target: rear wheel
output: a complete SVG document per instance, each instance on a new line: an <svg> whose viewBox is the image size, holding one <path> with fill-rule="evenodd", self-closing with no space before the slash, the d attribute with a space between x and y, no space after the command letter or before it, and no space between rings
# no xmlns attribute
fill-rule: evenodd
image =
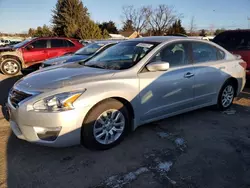
<svg viewBox="0 0 250 188"><path fill-rule="evenodd" d="M227 81L223 86L220 92L218 100L218 104L217 105L220 110L225 110L231 107L232 104L235 96L236 90L236 88L233 82Z"/></svg>
<svg viewBox="0 0 250 188"><path fill-rule="evenodd" d="M4 59L2 63L1 64L0 68L2 73L6 75L15 75L19 73L21 69L21 65L20 64L17 60L13 59Z"/></svg>
<svg viewBox="0 0 250 188"><path fill-rule="evenodd" d="M87 147L91 149L108 149L113 147L121 142L129 129L130 119L128 111L126 107L120 102L114 99L108 99L94 107L87 116L83 124L82 131L82 136L83 144Z"/></svg>

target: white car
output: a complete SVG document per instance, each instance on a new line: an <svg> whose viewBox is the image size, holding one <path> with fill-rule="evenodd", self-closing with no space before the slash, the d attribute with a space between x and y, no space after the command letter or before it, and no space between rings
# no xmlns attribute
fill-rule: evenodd
<svg viewBox="0 0 250 188"><path fill-rule="evenodd" d="M2 39L0 41L0 46L5 46L10 44L10 40L6 40Z"/></svg>

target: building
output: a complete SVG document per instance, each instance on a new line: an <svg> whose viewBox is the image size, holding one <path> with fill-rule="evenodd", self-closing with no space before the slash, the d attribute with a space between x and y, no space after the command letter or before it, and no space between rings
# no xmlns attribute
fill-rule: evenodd
<svg viewBox="0 0 250 188"><path fill-rule="evenodd" d="M140 32L134 31L124 31L126 32L121 32L119 33L127 39L131 39L143 37L138 33Z"/></svg>

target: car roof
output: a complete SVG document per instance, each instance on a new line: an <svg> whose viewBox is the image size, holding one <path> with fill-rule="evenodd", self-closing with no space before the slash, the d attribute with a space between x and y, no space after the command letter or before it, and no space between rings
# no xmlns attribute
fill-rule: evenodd
<svg viewBox="0 0 250 188"><path fill-rule="evenodd" d="M78 39L64 37L35 37L31 39L61 39L72 40L76 40Z"/></svg>
<svg viewBox="0 0 250 188"><path fill-rule="evenodd" d="M145 37L133 39L129 40L129 41L150 42L156 42L160 43L164 42L171 41L178 39L185 39L188 37L174 36L154 36L150 37Z"/></svg>
<svg viewBox="0 0 250 188"><path fill-rule="evenodd" d="M224 33L250 33L250 29L240 29L236 30L228 30L221 32Z"/></svg>
<svg viewBox="0 0 250 188"><path fill-rule="evenodd" d="M106 44L110 44L117 43L125 40L98 40L100 41L95 41L92 43Z"/></svg>

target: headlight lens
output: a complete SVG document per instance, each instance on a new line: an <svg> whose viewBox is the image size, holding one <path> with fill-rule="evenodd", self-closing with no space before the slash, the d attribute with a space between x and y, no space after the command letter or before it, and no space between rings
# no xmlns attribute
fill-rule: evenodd
<svg viewBox="0 0 250 188"><path fill-rule="evenodd" d="M34 103L33 106L34 110L41 111L65 111L74 109L73 103L81 96L84 91L78 91L76 92L69 92L58 94L45 98Z"/></svg>

